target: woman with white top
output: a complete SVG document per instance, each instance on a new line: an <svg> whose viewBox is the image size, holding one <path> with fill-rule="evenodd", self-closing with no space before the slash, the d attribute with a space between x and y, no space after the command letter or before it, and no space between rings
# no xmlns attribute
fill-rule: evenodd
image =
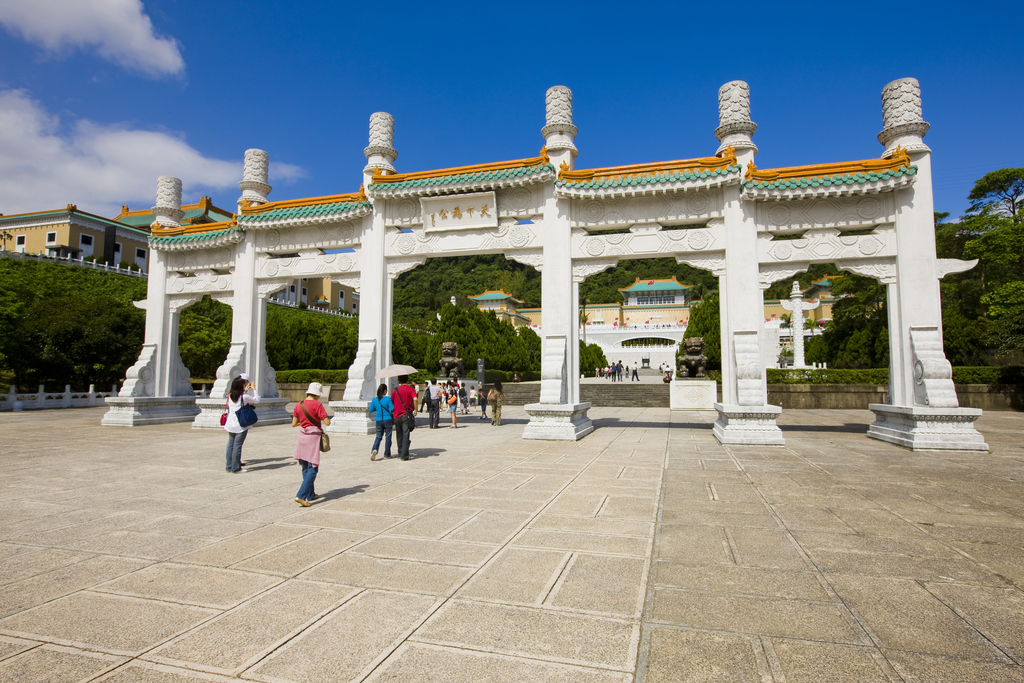
<svg viewBox="0 0 1024 683"><path fill-rule="evenodd" d="M227 417L223 427L228 433L228 439L226 451L226 472L233 473L242 473L247 471L243 466L241 459L241 450L250 427L243 427L238 423L237 412L244 405L259 405L260 399L254 386L245 375L241 375L232 381L226 404Z"/></svg>

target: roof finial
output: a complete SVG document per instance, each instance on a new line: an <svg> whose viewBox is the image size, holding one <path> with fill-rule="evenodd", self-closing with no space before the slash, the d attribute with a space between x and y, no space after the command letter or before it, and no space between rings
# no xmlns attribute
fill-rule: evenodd
<svg viewBox="0 0 1024 683"><path fill-rule="evenodd" d="M240 205L264 204L268 201L266 196L272 189L268 183L269 167L269 156L267 152L259 149L247 149L244 156L243 179L238 185L242 193L238 201Z"/></svg>
<svg viewBox="0 0 1024 683"><path fill-rule="evenodd" d="M908 152L930 151L929 147L923 142L923 138L930 128L929 124L922 119L921 93L918 81L913 78L902 78L891 82L884 87L881 94L883 107L883 129L878 135L878 141L887 148L882 158L888 158L897 154L901 148Z"/></svg>
<svg viewBox="0 0 1024 683"><path fill-rule="evenodd" d="M181 209L182 187L182 181L176 177L168 176L159 176L158 181L156 204L152 210L155 217L154 223L165 228L180 227L180 220L185 215Z"/></svg>
<svg viewBox="0 0 1024 683"><path fill-rule="evenodd" d="M393 116L385 112L376 112L371 115L369 122L369 146L364 149L364 154L369 162L364 169L364 174L369 172L386 171L390 173L396 173L393 163L397 159L398 153L394 148L394 136L395 120Z"/></svg>
<svg viewBox="0 0 1024 683"><path fill-rule="evenodd" d="M750 89L748 83L737 80L725 84L720 88L718 97L720 124L715 131L716 138L722 143L716 152L720 153L731 147L735 150L741 150L752 149L756 154L757 146L752 142L751 138L758 126L751 120L750 107Z"/></svg>

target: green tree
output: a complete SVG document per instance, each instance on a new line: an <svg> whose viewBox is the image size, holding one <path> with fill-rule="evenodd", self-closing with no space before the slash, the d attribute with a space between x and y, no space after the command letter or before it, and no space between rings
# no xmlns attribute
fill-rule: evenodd
<svg viewBox="0 0 1024 683"><path fill-rule="evenodd" d="M1020 222L1019 208L1021 200L1024 195L1024 168L1007 168L990 172L977 181L967 198L974 202L971 208L972 213L983 212L987 209L999 211L1007 215L1015 223Z"/></svg>
<svg viewBox="0 0 1024 683"><path fill-rule="evenodd" d="M587 375L592 375L598 367L603 367L609 364L600 346L596 344L584 344L581 339L579 342L580 372Z"/></svg>
<svg viewBox="0 0 1024 683"><path fill-rule="evenodd" d="M692 307L688 325L683 338L700 337L704 339L705 353L708 359L708 369L720 369L722 356L721 345L721 328L720 301L717 293L705 297L704 301ZM684 345L680 345L680 354L683 353Z"/></svg>
<svg viewBox="0 0 1024 683"><path fill-rule="evenodd" d="M813 337L805 355L808 362L826 362L835 369L888 367L889 360L886 297L885 286L872 279L850 274L833 281L832 291L838 298L832 308L832 319L826 327L822 335Z"/></svg>

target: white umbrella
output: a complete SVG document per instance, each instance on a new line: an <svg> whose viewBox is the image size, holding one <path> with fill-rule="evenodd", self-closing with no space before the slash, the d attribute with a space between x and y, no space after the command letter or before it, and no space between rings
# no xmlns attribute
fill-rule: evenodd
<svg viewBox="0 0 1024 683"><path fill-rule="evenodd" d="M395 377L403 375L410 375L419 371L415 368L407 365L395 364L386 367L377 372L374 377L377 379Z"/></svg>

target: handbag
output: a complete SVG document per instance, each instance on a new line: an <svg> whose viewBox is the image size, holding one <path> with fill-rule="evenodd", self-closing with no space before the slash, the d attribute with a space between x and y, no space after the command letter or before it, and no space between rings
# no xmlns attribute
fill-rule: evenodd
<svg viewBox="0 0 1024 683"><path fill-rule="evenodd" d="M453 394L451 394L447 402L450 405L457 403L458 399L457 395Z"/></svg>
<svg viewBox="0 0 1024 683"><path fill-rule="evenodd" d="M224 411L220 417L220 425L225 427L227 421L228 413L228 403L226 400Z"/></svg>
<svg viewBox="0 0 1024 683"><path fill-rule="evenodd" d="M416 425L415 418L405 400L396 388L395 392L406 411L405 413L398 417L409 433L410 433L414 430Z"/></svg>
<svg viewBox="0 0 1024 683"><path fill-rule="evenodd" d="M329 452L331 447L329 437L323 430L319 419L315 420L315 425L320 431L320 452ZM299 406L311 424L314 420L307 411L304 406L305 401L301 401Z"/></svg>
<svg viewBox="0 0 1024 683"><path fill-rule="evenodd" d="M235 413L239 423L242 428L247 428L258 422L258 417L255 410L252 405L244 403L244 399L243 399L243 404Z"/></svg>

